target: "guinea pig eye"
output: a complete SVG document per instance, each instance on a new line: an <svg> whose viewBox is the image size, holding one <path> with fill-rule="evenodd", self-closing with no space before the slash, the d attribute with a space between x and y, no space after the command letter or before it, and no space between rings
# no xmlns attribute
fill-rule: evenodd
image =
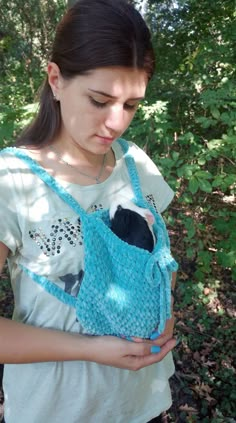
<svg viewBox="0 0 236 423"><path fill-rule="evenodd" d="M117 208L117 210L121 211L122 210L122 206L120 205L118 205Z"/></svg>

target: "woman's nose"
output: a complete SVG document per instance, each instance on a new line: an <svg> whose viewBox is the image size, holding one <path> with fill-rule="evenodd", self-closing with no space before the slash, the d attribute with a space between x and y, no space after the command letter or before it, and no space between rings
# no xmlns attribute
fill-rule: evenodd
<svg viewBox="0 0 236 423"><path fill-rule="evenodd" d="M115 106L111 108L110 108L106 116L105 121L105 126L110 129L117 132L123 131L125 125L125 121L124 112L123 106Z"/></svg>

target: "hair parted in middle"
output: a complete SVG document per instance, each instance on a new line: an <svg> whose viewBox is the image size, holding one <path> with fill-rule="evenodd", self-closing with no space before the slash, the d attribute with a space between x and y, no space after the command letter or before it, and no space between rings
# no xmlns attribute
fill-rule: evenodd
<svg viewBox="0 0 236 423"><path fill-rule="evenodd" d="M93 69L104 67L117 66L135 68L145 70L150 80L154 70L154 56L149 29L139 12L126 0L78 0L68 11L58 26L52 50L51 60L57 64L63 76L69 78Z"/></svg>
<svg viewBox="0 0 236 423"><path fill-rule="evenodd" d="M106 67L126 67L145 71L149 80L153 76L155 65L155 59L150 32L140 13L126 0L78 0L66 13L57 27L51 54L50 61L56 63L63 78L68 80L96 69ZM47 78L42 88L39 103L39 110L35 119L29 127L25 129L17 141L17 145L28 145L39 147L50 143L60 131L61 125L61 119L60 102L56 102Z"/></svg>

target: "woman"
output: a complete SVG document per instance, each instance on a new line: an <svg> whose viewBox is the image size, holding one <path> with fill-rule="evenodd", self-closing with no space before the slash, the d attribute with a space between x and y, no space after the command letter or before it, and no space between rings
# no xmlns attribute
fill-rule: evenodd
<svg viewBox="0 0 236 423"><path fill-rule="evenodd" d="M154 331L148 339L132 338L132 342L117 336L90 336L66 298L80 298L86 279L84 246L85 242L82 218L55 194L47 184L34 173L34 168L53 177L53 185L57 184L77 201L82 214L108 209L119 194L129 199L133 198L133 186L126 166L124 149L127 148L139 176L142 193L152 208L160 212L166 208L174 195L151 160L135 144L117 141L131 122L140 101L144 98L147 85L154 71L154 57L148 29L140 14L124 0L80 0L65 15L58 27L47 72L47 78L41 93L39 113L30 127L25 130L17 142L15 151L3 151L0 157L1 176L0 189L0 270L8 259L15 302L13 320L0 318L0 362L6 363L4 371L5 423L40 423L44 421L52 423L94 423L145 423L158 416L172 404L168 380L174 370L171 353L176 344L173 334L173 318L167 320L165 329L160 336ZM33 168L14 154L17 152L30 158ZM53 296L45 280L51 282L59 294ZM98 250L98 259L101 255L94 236L94 255ZM43 276L38 284L36 279L38 274ZM101 276L98 268L96 278ZM173 271L172 286L175 280Z"/></svg>

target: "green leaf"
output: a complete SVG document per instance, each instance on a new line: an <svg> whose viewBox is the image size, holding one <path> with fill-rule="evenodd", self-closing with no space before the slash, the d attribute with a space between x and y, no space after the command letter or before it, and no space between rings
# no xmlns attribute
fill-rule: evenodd
<svg viewBox="0 0 236 423"><path fill-rule="evenodd" d="M198 254L198 261L203 267L203 269L209 270L212 258L212 253L208 251L200 251Z"/></svg>
<svg viewBox="0 0 236 423"><path fill-rule="evenodd" d="M198 177L196 178L205 179L211 179L212 177L212 176L208 171L200 170L196 172L195 172L194 176Z"/></svg>
<svg viewBox="0 0 236 423"><path fill-rule="evenodd" d="M188 229L187 236L189 239L193 238L196 232L195 228L193 225L192 227Z"/></svg>
<svg viewBox="0 0 236 423"><path fill-rule="evenodd" d="M179 177L185 177L186 179L190 179L192 176L193 172L198 170L199 166L197 165L188 164L184 164L184 165L177 169L177 173Z"/></svg>
<svg viewBox="0 0 236 423"><path fill-rule="evenodd" d="M236 251L225 252L223 251L219 251L217 254L218 260L221 265L226 268L233 268L236 264Z"/></svg>
<svg viewBox="0 0 236 423"><path fill-rule="evenodd" d="M198 191L199 187L199 183L197 179L196 177L195 179L194 175L189 181L189 183L188 187L191 193L194 194Z"/></svg>
<svg viewBox="0 0 236 423"><path fill-rule="evenodd" d="M221 186L224 181L223 180L223 176L216 176L213 181L212 183L212 187L217 187Z"/></svg>
<svg viewBox="0 0 236 423"><path fill-rule="evenodd" d="M221 147L223 143L223 140L221 139L214 139L210 141L207 144L208 149L210 150L222 148Z"/></svg>
<svg viewBox="0 0 236 423"><path fill-rule="evenodd" d="M191 247L188 247L186 250L186 256L189 258L193 258L195 254L195 250Z"/></svg>
<svg viewBox="0 0 236 423"><path fill-rule="evenodd" d="M200 166L202 166L206 164L206 159L204 158L199 158L198 161L197 161Z"/></svg>
<svg viewBox="0 0 236 423"><path fill-rule="evenodd" d="M218 120L220 118L220 114L219 109L215 108L217 107L212 106L210 109L211 113L214 118Z"/></svg>
<svg viewBox="0 0 236 423"><path fill-rule="evenodd" d="M203 191L209 193L213 192L212 191L212 185L209 183L210 182L204 179L199 179L199 188Z"/></svg>
<svg viewBox="0 0 236 423"><path fill-rule="evenodd" d="M180 153L175 151L172 153L172 157L174 161L177 161L180 155Z"/></svg>

